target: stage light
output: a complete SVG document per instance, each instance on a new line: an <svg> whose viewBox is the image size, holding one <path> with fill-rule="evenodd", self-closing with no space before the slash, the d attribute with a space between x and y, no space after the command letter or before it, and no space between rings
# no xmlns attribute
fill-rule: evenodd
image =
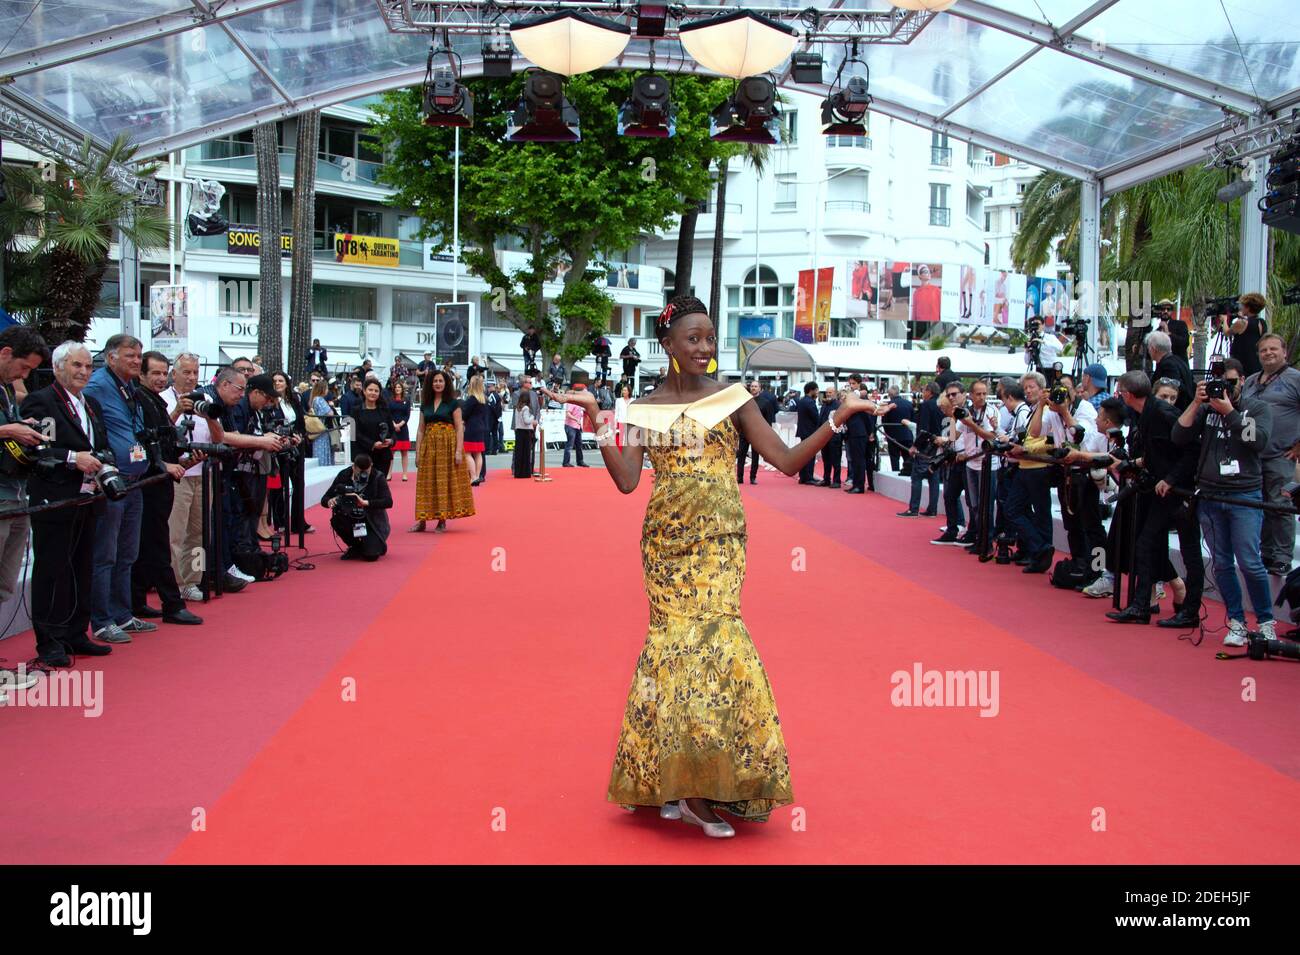
<svg viewBox="0 0 1300 955"><path fill-rule="evenodd" d="M679 38L682 45L693 58L707 68L722 75L740 79L770 71L790 56L796 42L796 32L789 27L748 11L740 10L732 13L683 25L679 28Z"/></svg>
<svg viewBox="0 0 1300 955"><path fill-rule="evenodd" d="M735 95L717 108L711 115L710 137L715 141L752 143L773 145L780 142L780 135L774 85L767 77L754 76L741 79Z"/></svg>
<svg viewBox="0 0 1300 955"><path fill-rule="evenodd" d="M592 71L609 63L622 53L630 40L630 28L577 12L564 11L518 23L511 28L511 37L522 54L545 71L566 76L571 76Z"/></svg>
<svg viewBox="0 0 1300 955"><path fill-rule="evenodd" d="M824 135L844 135L863 136L867 135L867 109L872 99L869 93L867 80L860 76L852 76L843 88L833 93L822 104L822 122Z"/></svg>
<svg viewBox="0 0 1300 955"><path fill-rule="evenodd" d="M810 52L795 52L792 57L792 78L795 83L808 84L820 84L823 79L823 59L820 53Z"/></svg>
<svg viewBox="0 0 1300 955"><path fill-rule="evenodd" d="M581 139L578 114L563 95L563 78L553 73L539 71L529 74L525 82L523 97L509 118L506 139L511 142L576 142Z"/></svg>
<svg viewBox="0 0 1300 955"><path fill-rule="evenodd" d="M460 58L450 47L446 34L442 45L431 46L428 56L422 91L424 124L433 127L468 127L473 125L473 98L469 90L458 81ZM447 56L447 66L435 70L434 63L439 54Z"/></svg>
<svg viewBox="0 0 1300 955"><path fill-rule="evenodd" d="M636 8L636 25L635 32L638 37L651 38L664 38L668 8L666 3L637 3Z"/></svg>
<svg viewBox="0 0 1300 955"><path fill-rule="evenodd" d="M1300 138L1292 138L1270 158L1270 164L1265 181L1268 192L1258 201L1258 208L1263 213L1262 220L1265 225L1294 234L1300 234Z"/></svg>
<svg viewBox="0 0 1300 955"><path fill-rule="evenodd" d="M619 110L618 131L619 135L643 138L666 138L675 135L675 110L670 101L670 87L667 79L659 74L649 73L635 77L630 97Z"/></svg>
<svg viewBox="0 0 1300 955"><path fill-rule="evenodd" d="M501 33L491 33L484 37L481 53L482 73L483 77L500 78L510 78L513 74L513 47L508 36Z"/></svg>

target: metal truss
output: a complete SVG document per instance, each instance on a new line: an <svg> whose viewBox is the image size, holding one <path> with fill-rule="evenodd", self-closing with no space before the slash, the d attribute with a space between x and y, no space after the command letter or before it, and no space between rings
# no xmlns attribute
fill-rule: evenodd
<svg viewBox="0 0 1300 955"><path fill-rule="evenodd" d="M80 153L82 142L65 134L27 112L17 108L7 101L0 101L0 134L45 155L73 164ZM136 195L143 204L158 206L163 204L162 185L155 178L142 176L127 166L117 163L109 164L107 175L123 193Z"/></svg>
<svg viewBox="0 0 1300 955"><path fill-rule="evenodd" d="M1237 166L1254 159L1271 154L1300 131L1300 118L1294 109L1289 116L1275 119L1258 125L1250 125L1243 120L1230 132L1217 138L1213 143L1204 148L1209 157L1207 164L1219 167Z"/></svg>
<svg viewBox="0 0 1300 955"><path fill-rule="evenodd" d="M549 0L375 0L386 23L392 32L424 34L444 30L457 35L487 35L523 20L560 11L572 11L634 26L637 3L626 0L611 3ZM837 4L827 8L753 7L743 8L796 29L804 41L842 41L856 39L864 43L908 44L933 17L934 13L897 9L873 11L840 8ZM730 5L668 4L669 19L679 22L707 18L741 9ZM675 39L678 34L676 25L666 25L663 39Z"/></svg>

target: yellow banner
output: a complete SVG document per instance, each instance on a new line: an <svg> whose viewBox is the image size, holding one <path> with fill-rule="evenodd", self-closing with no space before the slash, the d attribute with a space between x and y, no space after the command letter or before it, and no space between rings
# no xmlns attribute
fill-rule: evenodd
<svg viewBox="0 0 1300 955"><path fill-rule="evenodd" d="M335 262L390 267L397 267L399 263L400 246L399 239L348 234L344 233L335 233L334 240Z"/></svg>

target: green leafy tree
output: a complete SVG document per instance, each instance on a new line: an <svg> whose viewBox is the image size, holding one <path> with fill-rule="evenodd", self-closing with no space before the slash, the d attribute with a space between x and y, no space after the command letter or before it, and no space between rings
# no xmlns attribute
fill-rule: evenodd
<svg viewBox="0 0 1300 955"><path fill-rule="evenodd" d="M121 134L101 153L86 139L75 157L57 159L48 180L36 168L5 166L6 199L0 204L0 234L5 256L5 309L35 325L51 346L69 339L83 342L101 296L111 245L120 232L143 252L165 247L171 236L166 209L140 203L134 195L125 193L109 174L113 164L131 165L138 150ZM137 170L146 176L156 173L156 165Z"/></svg>
<svg viewBox="0 0 1300 955"><path fill-rule="evenodd" d="M581 143L527 144L505 142L506 115L519 103L525 76L504 80L468 79L475 103L475 127L461 132L460 236L462 262L491 288L486 303L520 329L536 324L547 354L561 353L566 368L589 353L592 340L608 329L613 302L594 282L605 275L605 263L646 234L662 230L710 194L709 165L733 148L708 139L708 113L730 93L730 82L676 76L671 94L678 110L676 135L670 139L642 139L617 136L617 111L630 93L633 73L602 72L572 77L564 93L581 115ZM423 236L450 248L453 232L453 129L423 126L419 89L390 92L375 109L378 118L373 128L390 155L379 177L397 190L391 204L417 209L423 224ZM530 253L529 266L507 275L498 262L496 250L512 243ZM561 259L570 262L561 293L549 304L543 286Z"/></svg>

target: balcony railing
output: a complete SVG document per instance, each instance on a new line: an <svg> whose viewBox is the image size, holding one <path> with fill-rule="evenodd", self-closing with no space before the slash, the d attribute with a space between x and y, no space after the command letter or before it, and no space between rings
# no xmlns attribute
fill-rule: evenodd
<svg viewBox="0 0 1300 955"><path fill-rule="evenodd" d="M872 149L872 141L870 136L864 135L843 135L838 134L825 137L826 147L831 148L858 148L868 150Z"/></svg>
<svg viewBox="0 0 1300 955"><path fill-rule="evenodd" d="M950 166L952 161L952 149L949 147L937 147L931 146L931 165L940 166Z"/></svg>
<svg viewBox="0 0 1300 955"><path fill-rule="evenodd" d="M930 209L930 224L933 226L939 226L946 227L950 225L951 211L948 207L932 207Z"/></svg>
<svg viewBox="0 0 1300 955"><path fill-rule="evenodd" d="M718 208L718 203L713 200L702 200L698 206L699 213L703 215L714 214ZM725 207L725 215L741 214L743 210L742 204L728 202L723 204Z"/></svg>
<svg viewBox="0 0 1300 955"><path fill-rule="evenodd" d="M870 203L866 201L856 200L829 200L825 202L825 210L829 212L836 211L870 213L871 209Z"/></svg>
<svg viewBox="0 0 1300 955"><path fill-rule="evenodd" d="M365 185L379 185L377 177L383 163L325 153L317 153L317 180L331 182L355 182ZM204 164L233 169L256 170L256 159L251 144L236 141L218 140L202 144L198 161ZM296 150L288 147L279 147L280 172L282 176L293 176Z"/></svg>

